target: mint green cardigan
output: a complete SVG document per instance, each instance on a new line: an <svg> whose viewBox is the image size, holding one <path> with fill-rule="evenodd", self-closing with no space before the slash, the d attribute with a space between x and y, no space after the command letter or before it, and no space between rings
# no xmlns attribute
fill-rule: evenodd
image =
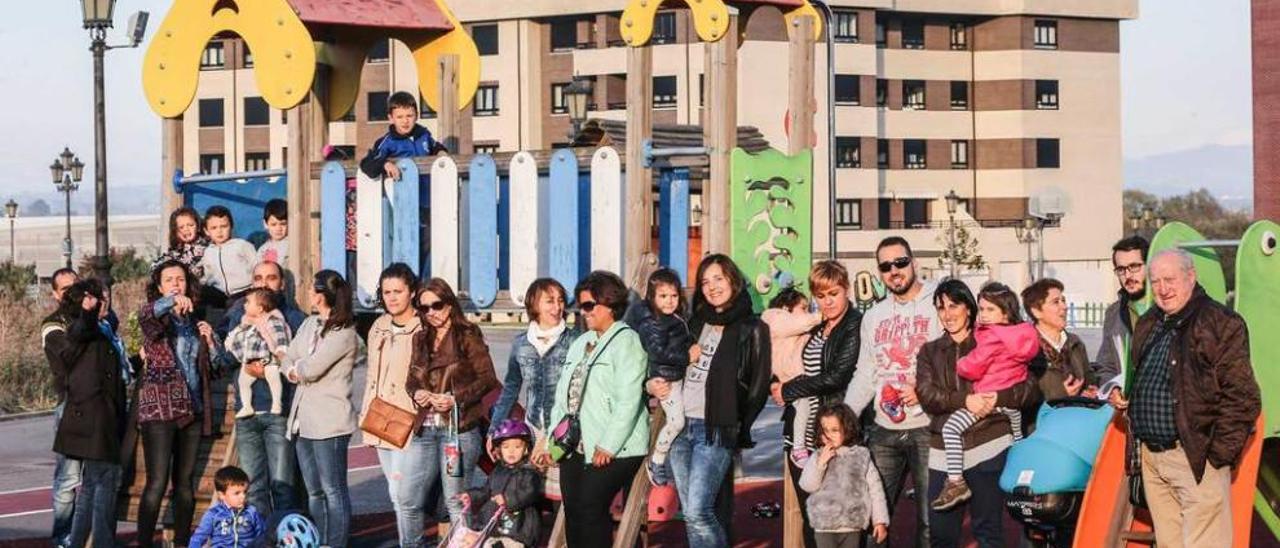
<svg viewBox="0 0 1280 548"><path fill-rule="evenodd" d="M597 448L607 451L616 458L643 456L648 453L649 421L644 404L643 385L647 375L647 357L637 333L618 320L602 335L589 330L577 338L569 348L557 384L550 425L553 429L568 412L568 387L574 371L584 359L589 363L595 356L586 356L586 346L591 343L604 344L619 330L625 329L605 347L595 349L596 353L603 351L593 365L579 413L585 462L590 463Z"/></svg>

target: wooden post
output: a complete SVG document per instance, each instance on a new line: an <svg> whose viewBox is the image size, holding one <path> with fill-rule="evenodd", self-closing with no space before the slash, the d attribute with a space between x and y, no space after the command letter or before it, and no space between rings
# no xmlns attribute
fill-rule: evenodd
<svg viewBox="0 0 1280 548"><path fill-rule="evenodd" d="M162 130L161 183L162 193L161 248L167 247L169 227L168 218L169 214L182 206L184 201L182 195L176 192L173 185L173 177L177 171L183 169L183 117L180 115L173 118L162 118Z"/></svg>
<svg viewBox="0 0 1280 548"><path fill-rule="evenodd" d="M458 78L460 60L458 54L447 54L439 57L438 69L440 73L439 79L441 104L438 109L438 141L442 143L451 155L459 154L460 136L461 132L460 115L458 107L459 101Z"/></svg>
<svg viewBox="0 0 1280 548"><path fill-rule="evenodd" d="M730 253L731 238L729 185L731 153L737 144L737 62L738 34L733 30L738 28L737 13L731 9L728 27L730 31L720 40L707 45L705 66L706 96L704 134L704 141L709 150L709 176L703 187L703 254L718 253Z"/></svg>
<svg viewBox="0 0 1280 548"><path fill-rule="evenodd" d="M310 280L310 276L305 273L310 262L310 257L314 244L309 233L310 224L309 219L310 210L307 190L309 175L308 170L310 154L307 145L307 132L304 128L310 124L312 96L287 111L287 144L289 153L286 159L287 181L286 192L289 218L293 220L290 224L290 236L291 247L285 267L298 280ZM310 305L302 301L301 292L295 292L294 296L300 308Z"/></svg>
<svg viewBox="0 0 1280 548"><path fill-rule="evenodd" d="M300 271L295 271L296 278L295 285L301 280L309 282L320 269L321 262L320 233L320 202L319 181L310 179L310 164L324 162L324 148L329 142L328 92L331 67L323 64L317 64L310 96L305 138L306 164L304 191L307 208L307 230L306 234L308 251ZM302 310L308 310L307 305L303 304ZM293 238L291 233L290 241L300 241Z"/></svg>
<svg viewBox="0 0 1280 548"><path fill-rule="evenodd" d="M651 169L644 167L643 145L645 141L652 139L653 74L653 52L650 45L628 48L627 84L627 106L625 172L625 218L630 220L624 234L623 273L645 262L644 257L651 247L652 194L653 174Z"/></svg>

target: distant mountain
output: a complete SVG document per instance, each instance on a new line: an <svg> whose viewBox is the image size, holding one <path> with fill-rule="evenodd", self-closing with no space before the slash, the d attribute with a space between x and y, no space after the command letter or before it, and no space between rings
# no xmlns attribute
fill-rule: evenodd
<svg viewBox="0 0 1280 548"><path fill-rule="evenodd" d="M1212 145L1194 149L1139 158L1124 158L1124 188L1143 190L1161 196L1177 195L1202 188L1208 189L1224 207L1248 210L1252 208L1253 185L1253 153L1251 145L1218 146Z"/></svg>
<svg viewBox="0 0 1280 548"><path fill-rule="evenodd" d="M159 213L160 189L153 185L109 187L108 204L111 215L143 214ZM52 215L65 215L65 196L55 191L28 191L10 195L0 190L0 201L6 201L10 198L14 199L25 213L32 203L41 200L49 204ZM73 215L91 215L94 207L94 192L92 184L81 183L79 189L71 194L71 209Z"/></svg>

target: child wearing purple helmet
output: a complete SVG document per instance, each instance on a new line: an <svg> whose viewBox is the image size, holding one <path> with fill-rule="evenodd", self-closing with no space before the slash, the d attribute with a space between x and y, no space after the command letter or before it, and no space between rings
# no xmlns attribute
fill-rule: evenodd
<svg viewBox="0 0 1280 548"><path fill-rule="evenodd" d="M536 504L543 499L543 477L530 463L529 457L533 442L532 430L521 420L506 420L501 423L491 436L492 445L499 458L485 485L458 495L468 510L468 519L471 529L480 529L498 514L497 521L484 545L488 547L517 548L536 545L540 537L540 515Z"/></svg>

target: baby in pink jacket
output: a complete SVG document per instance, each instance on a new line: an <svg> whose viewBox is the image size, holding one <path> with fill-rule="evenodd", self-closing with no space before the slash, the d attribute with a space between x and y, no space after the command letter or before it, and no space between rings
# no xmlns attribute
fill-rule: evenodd
<svg viewBox="0 0 1280 548"><path fill-rule="evenodd" d="M1016 297L1008 287L995 281L983 287L978 298L978 325L974 332L976 347L956 362L957 375L972 383L972 392L976 394L997 392L1024 382L1028 374L1028 364L1040 351L1038 332L1033 325L1022 321ZM948 478L947 483L931 506L938 511L948 510L969 499L972 495L963 477L963 455L962 434L979 420L968 408L962 408L950 414L942 428L942 433ZM1014 441L1022 440L1021 410L996 406L994 411L1006 415L1009 420Z"/></svg>
<svg viewBox="0 0 1280 548"><path fill-rule="evenodd" d="M802 358L803 351L813 329L822 322L821 314L809 311L809 299L797 290L790 288L783 290L770 301L769 306L761 315L761 320L770 327L772 371L779 382L784 383L806 374ZM792 447L788 448L797 462L802 463L816 447L815 424L819 403L817 397L803 397L795 400L791 405L795 411L791 421Z"/></svg>

